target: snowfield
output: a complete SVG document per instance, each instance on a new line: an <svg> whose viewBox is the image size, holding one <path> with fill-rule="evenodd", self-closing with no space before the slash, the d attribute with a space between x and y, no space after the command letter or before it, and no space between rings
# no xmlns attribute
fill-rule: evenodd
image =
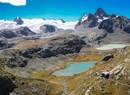
<svg viewBox="0 0 130 95"><path fill-rule="evenodd" d="M15 22L11 21L4 20L0 20L0 29L15 29L20 27L27 26L29 28L31 28L29 29L36 33L40 33L40 30L39 29L42 25L47 24L56 26L57 28L66 29L74 29L76 24L79 22L77 21L71 22L67 22L63 23L62 20L52 20L38 19L23 19L24 23L21 25L17 25Z"/></svg>

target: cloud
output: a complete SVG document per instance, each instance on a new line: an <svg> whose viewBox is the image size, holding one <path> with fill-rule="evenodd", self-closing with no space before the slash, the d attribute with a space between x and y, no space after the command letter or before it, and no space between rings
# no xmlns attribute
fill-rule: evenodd
<svg viewBox="0 0 130 95"><path fill-rule="evenodd" d="M0 2L5 3L10 3L11 5L18 6L22 6L26 5L26 0L0 0Z"/></svg>

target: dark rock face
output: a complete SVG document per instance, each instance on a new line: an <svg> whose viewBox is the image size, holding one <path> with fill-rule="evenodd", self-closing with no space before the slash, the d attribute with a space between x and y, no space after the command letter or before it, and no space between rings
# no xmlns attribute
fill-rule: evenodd
<svg viewBox="0 0 130 95"><path fill-rule="evenodd" d="M108 15L102 8L98 8L95 13L94 15L99 18L102 19L104 18L102 17L107 17Z"/></svg>
<svg viewBox="0 0 130 95"><path fill-rule="evenodd" d="M100 23L98 28L100 29L104 29L105 30L109 33L114 33L112 32L116 31L116 29L119 29L127 33L130 33L130 20L127 18L123 16L118 16L118 17L115 15L110 15L110 18L106 20L105 20Z"/></svg>
<svg viewBox="0 0 130 95"><path fill-rule="evenodd" d="M75 27L76 29L87 28L92 28L98 25L97 19L93 14L89 14L87 19L83 21L82 20L83 16L76 25Z"/></svg>
<svg viewBox="0 0 130 95"><path fill-rule="evenodd" d="M128 33L130 33L130 25L126 27L123 29L123 30Z"/></svg>
<svg viewBox="0 0 130 95"><path fill-rule="evenodd" d="M46 58L59 55L60 54L64 55L72 53L76 53L80 52L81 48L85 45L87 44L79 37L74 35L68 35L70 36L58 37L53 39L47 43L47 44L40 47L37 47L29 49L23 52L24 57L32 58L31 57L33 56L31 55L36 55L43 58Z"/></svg>
<svg viewBox="0 0 130 95"><path fill-rule="evenodd" d="M57 31L57 27L56 27L52 25L44 25L40 27L40 30L45 33L49 33Z"/></svg>
<svg viewBox="0 0 130 95"><path fill-rule="evenodd" d="M14 22L15 22L19 25L23 24L24 22L20 17L16 17L14 20Z"/></svg>
<svg viewBox="0 0 130 95"><path fill-rule="evenodd" d="M42 47L36 47L28 49L24 51L23 50L22 56L24 56L26 58L32 58L33 56L33 54L35 54L41 50L42 50Z"/></svg>
<svg viewBox="0 0 130 95"><path fill-rule="evenodd" d="M112 14L109 16L111 20L112 19L113 19L117 17L117 15L116 14Z"/></svg>
<svg viewBox="0 0 130 95"><path fill-rule="evenodd" d="M97 19L94 15L90 14L88 16L88 20L89 24L88 27L91 28L97 26Z"/></svg>
<svg viewBox="0 0 130 95"><path fill-rule="evenodd" d="M35 33L31 31L28 27L21 27L17 29L4 29L0 30L0 37L7 38L11 38L25 36L34 35Z"/></svg>
<svg viewBox="0 0 130 95"><path fill-rule="evenodd" d="M22 54L20 50L16 49L5 49L2 53L3 58L5 65L11 68L20 67L25 67L28 63L28 59L22 56Z"/></svg>
<svg viewBox="0 0 130 95"><path fill-rule="evenodd" d="M114 58L114 55L112 54L108 54L110 55L106 55L101 61L107 61L111 59L112 58Z"/></svg>
<svg viewBox="0 0 130 95"><path fill-rule="evenodd" d="M130 20L127 18L123 16L118 16L117 18L113 20L114 22L115 27L117 28L124 29L124 27L125 27L129 26L130 22Z"/></svg>
<svg viewBox="0 0 130 95"><path fill-rule="evenodd" d="M112 20L108 19L103 21L102 21L100 25L98 27L99 29L103 29L107 31L109 33L113 33L114 32L113 29L113 25L114 25Z"/></svg>
<svg viewBox="0 0 130 95"><path fill-rule="evenodd" d="M27 65L28 61L29 60L23 59L25 58L19 57L19 58L15 56L11 57L7 59L4 59L7 61L6 66L11 67L9 68L20 67L25 67Z"/></svg>
<svg viewBox="0 0 130 95"><path fill-rule="evenodd" d="M28 27L21 27L15 30L18 35L25 36L34 35L35 33L31 31Z"/></svg>
<svg viewBox="0 0 130 95"><path fill-rule="evenodd" d="M0 77L0 95L8 95L16 88L15 83L14 85L10 78L6 77Z"/></svg>
<svg viewBox="0 0 130 95"><path fill-rule="evenodd" d="M8 43L8 42L4 40L0 40L0 49L12 48L11 47L15 44L11 43Z"/></svg>
<svg viewBox="0 0 130 95"><path fill-rule="evenodd" d="M7 38L12 38L17 37L17 34L12 31L7 29L2 29L4 30L0 30L0 37Z"/></svg>

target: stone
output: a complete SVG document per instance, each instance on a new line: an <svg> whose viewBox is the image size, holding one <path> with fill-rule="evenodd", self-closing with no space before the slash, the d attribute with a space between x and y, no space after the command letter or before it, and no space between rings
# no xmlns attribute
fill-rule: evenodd
<svg viewBox="0 0 130 95"><path fill-rule="evenodd" d="M85 95L90 95L90 90L87 90L85 93Z"/></svg>
<svg viewBox="0 0 130 95"><path fill-rule="evenodd" d="M109 54L107 55L103 58L102 59L101 61L107 61L111 59L112 58L114 58L114 55L113 54Z"/></svg>
<svg viewBox="0 0 130 95"><path fill-rule="evenodd" d="M104 79L108 79L110 75L109 72L101 72L100 77Z"/></svg>

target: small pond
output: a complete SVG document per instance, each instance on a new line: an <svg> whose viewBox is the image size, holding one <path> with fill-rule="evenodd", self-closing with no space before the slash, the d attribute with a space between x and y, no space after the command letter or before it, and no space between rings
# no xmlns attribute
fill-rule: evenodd
<svg viewBox="0 0 130 95"><path fill-rule="evenodd" d="M64 69L59 70L54 72L53 75L60 76L73 76L74 74L78 74L83 72L87 70L92 67L93 67L93 64L94 66L96 62L90 62L92 61L88 62L72 62L68 63L66 68Z"/></svg>

